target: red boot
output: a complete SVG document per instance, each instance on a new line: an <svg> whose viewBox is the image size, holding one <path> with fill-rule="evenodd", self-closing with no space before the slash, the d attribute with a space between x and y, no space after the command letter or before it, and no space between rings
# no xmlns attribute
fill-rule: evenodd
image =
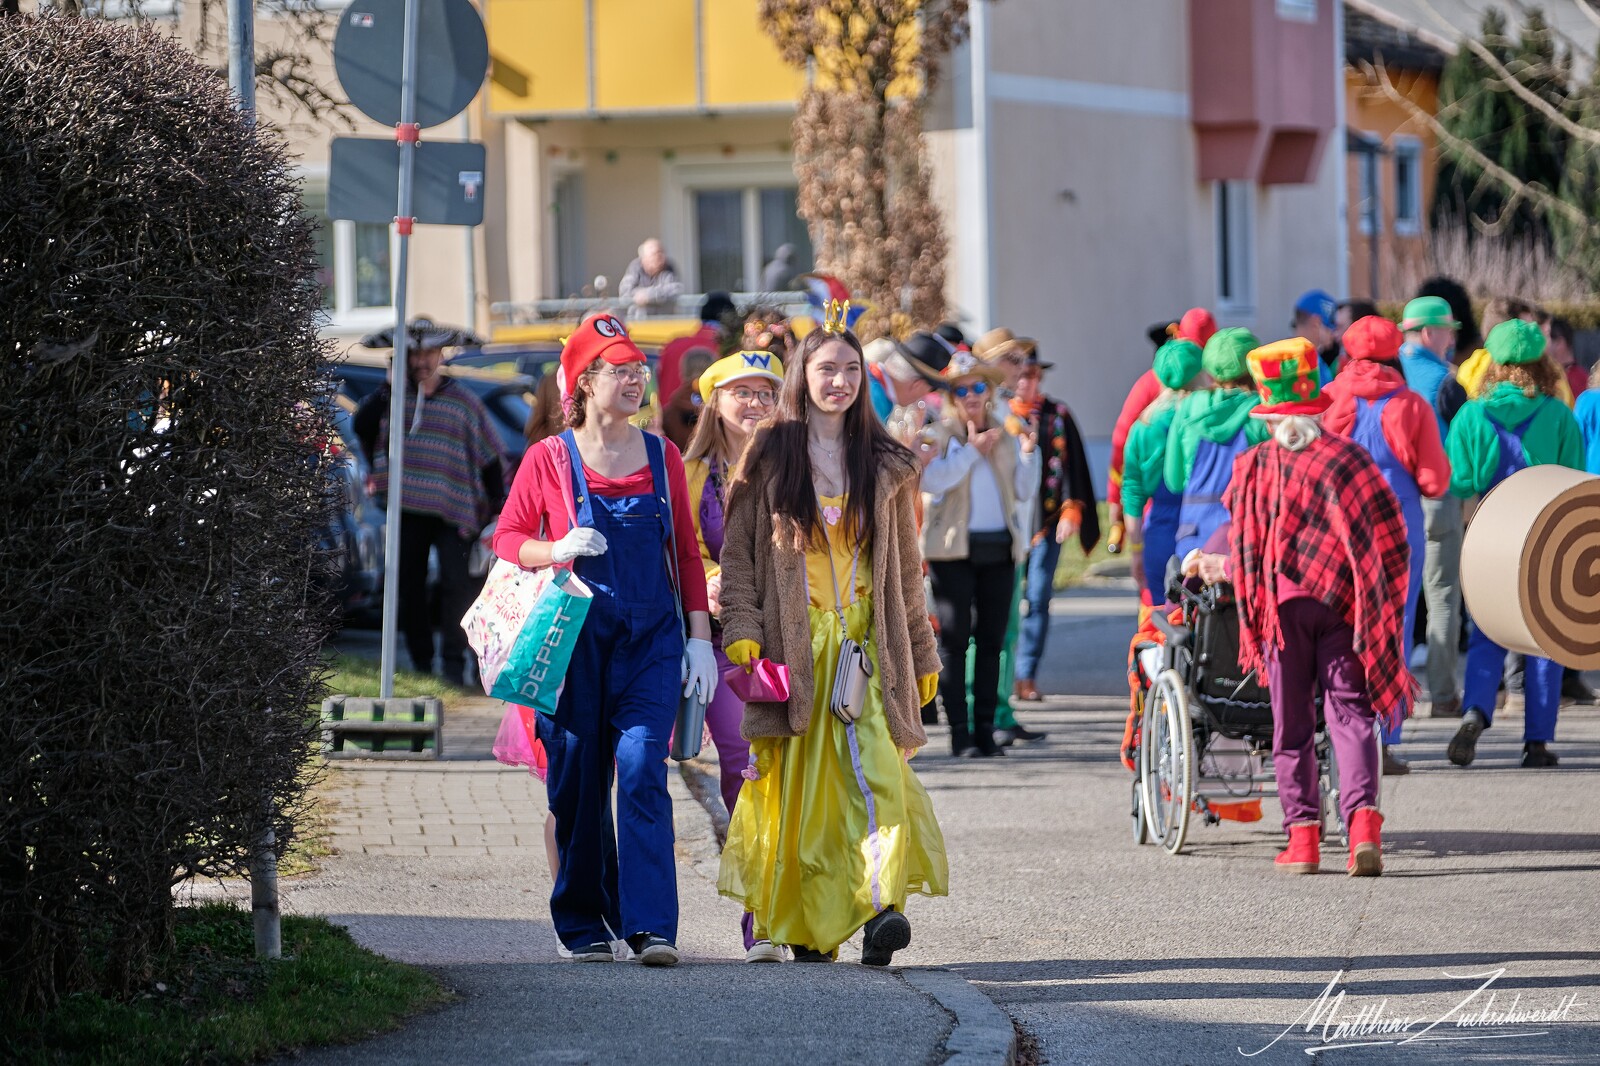
<svg viewBox="0 0 1600 1066"><path fill-rule="evenodd" d="M1379 876L1382 872L1381 841L1380 836L1383 817L1375 808L1359 808L1352 816L1348 834L1350 849L1347 870L1350 876Z"/></svg>
<svg viewBox="0 0 1600 1066"><path fill-rule="evenodd" d="M1318 872L1320 861L1319 828L1315 823L1289 826L1289 846L1275 860L1276 869L1293 874L1312 874Z"/></svg>

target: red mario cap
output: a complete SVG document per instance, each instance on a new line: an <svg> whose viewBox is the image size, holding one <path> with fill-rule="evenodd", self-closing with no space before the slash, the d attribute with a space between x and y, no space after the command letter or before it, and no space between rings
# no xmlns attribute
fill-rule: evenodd
<svg viewBox="0 0 1600 1066"><path fill-rule="evenodd" d="M607 364L617 365L635 362L644 362L646 357L630 338L623 323L613 314L599 313L584 319L575 331L563 342L558 383L563 398L570 398L574 383L596 360L603 359Z"/></svg>
<svg viewBox="0 0 1600 1066"><path fill-rule="evenodd" d="M1203 308L1195 307L1185 312L1175 327L1175 336L1180 339L1188 340L1203 348L1218 329L1215 319L1209 311Z"/></svg>
<svg viewBox="0 0 1600 1066"><path fill-rule="evenodd" d="M1351 324L1343 335L1342 344L1349 357L1356 360L1393 360L1399 353L1403 340L1400 330L1393 322L1378 316L1366 316Z"/></svg>

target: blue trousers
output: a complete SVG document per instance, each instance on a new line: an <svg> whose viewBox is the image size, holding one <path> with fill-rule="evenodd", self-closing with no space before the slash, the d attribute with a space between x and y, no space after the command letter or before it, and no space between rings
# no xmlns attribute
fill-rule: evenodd
<svg viewBox="0 0 1600 1066"><path fill-rule="evenodd" d="M1563 668L1550 660L1526 655L1524 684L1525 704L1524 742L1549 742L1553 740L1559 708ZM1464 708L1480 710L1492 724L1498 688L1501 682L1506 650L1493 642L1474 623L1470 625L1463 702Z"/></svg>
<svg viewBox="0 0 1600 1066"><path fill-rule="evenodd" d="M596 596L572 660L555 717L539 716L539 736L547 752L549 806L555 815L559 870L551 897L552 921L563 944L574 950L611 939L607 928L623 939L645 931L676 941L678 920L673 821L666 762L681 684L682 643L675 615L612 607L612 602ZM616 780L616 820L612 815L613 772Z"/></svg>
<svg viewBox="0 0 1600 1066"><path fill-rule="evenodd" d="M1062 546L1048 533L1040 543L1031 546L1026 562L1024 599L1028 606L1022 625L1016 660L1015 677L1022 680L1035 680L1047 639L1050 623L1050 605L1053 595L1053 581Z"/></svg>

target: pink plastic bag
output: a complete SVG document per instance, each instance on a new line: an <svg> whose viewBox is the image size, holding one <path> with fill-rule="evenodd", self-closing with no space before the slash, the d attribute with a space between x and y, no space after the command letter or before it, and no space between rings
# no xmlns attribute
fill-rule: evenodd
<svg viewBox="0 0 1600 1066"><path fill-rule="evenodd" d="M541 742L536 738L535 709L508 702L492 750L496 760L509 766L526 766L538 779L545 780L547 771L547 758Z"/></svg>
<svg viewBox="0 0 1600 1066"><path fill-rule="evenodd" d="M786 702L789 697L789 671L787 666L762 658L751 661L751 670L747 673L744 667L734 665L723 671L722 680L742 702Z"/></svg>

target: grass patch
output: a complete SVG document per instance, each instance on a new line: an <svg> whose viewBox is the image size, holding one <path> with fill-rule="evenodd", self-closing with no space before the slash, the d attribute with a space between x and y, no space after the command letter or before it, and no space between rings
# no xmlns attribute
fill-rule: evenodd
<svg viewBox="0 0 1600 1066"><path fill-rule="evenodd" d="M377 698L381 692L380 661L341 653L332 653L327 656L330 673L328 680L330 694ZM472 690L456 686L435 675L402 670L396 672L394 695L401 698L440 697L447 705L454 700L472 694Z"/></svg>
<svg viewBox="0 0 1600 1066"><path fill-rule="evenodd" d="M1086 557L1074 538L1064 544L1054 578L1054 588L1058 591L1076 586L1082 583L1090 567L1098 563L1117 558L1126 558L1126 554L1119 556L1111 556L1106 549L1109 538L1109 519L1106 503L1097 504L1102 535L1100 542L1091 554Z"/></svg>
<svg viewBox="0 0 1600 1066"><path fill-rule="evenodd" d="M282 920L283 959L268 961L254 959L251 914L223 903L180 908L174 949L156 963L157 980L127 1003L86 994L72 996L46 1016L20 1016L0 1004L0 1061L36 1066L91 1063L109 1066L162 1066L202 1062L222 1064L247 1063L309 1046L356 1041L392 1028L417 1011L448 1000L449 994L428 972L378 956L357 945L345 931L321 919L285 915Z"/></svg>

